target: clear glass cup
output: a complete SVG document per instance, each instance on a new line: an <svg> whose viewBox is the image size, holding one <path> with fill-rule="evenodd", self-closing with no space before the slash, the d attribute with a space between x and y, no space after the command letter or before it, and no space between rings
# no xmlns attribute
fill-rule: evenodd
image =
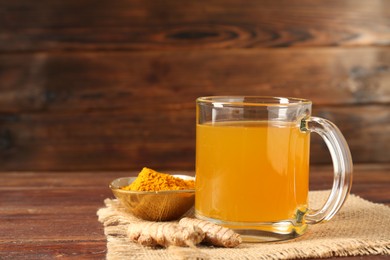
<svg viewBox="0 0 390 260"><path fill-rule="evenodd" d="M231 228L240 233L245 241L251 242L274 241L294 238L306 232L308 224L314 224L331 219L339 210L345 201L351 188L353 167L351 155L347 144L343 136L336 126L328 120L311 116L311 101L303 99L275 97L214 96L197 98L196 161L195 213L197 218L208 220ZM311 131L319 134L325 142L330 152L334 169L334 181L329 197L321 209L310 209L308 204L310 137Z"/></svg>

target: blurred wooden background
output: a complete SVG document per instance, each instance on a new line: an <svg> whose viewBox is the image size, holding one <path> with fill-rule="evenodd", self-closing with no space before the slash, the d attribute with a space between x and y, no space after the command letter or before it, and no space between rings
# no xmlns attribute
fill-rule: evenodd
<svg viewBox="0 0 390 260"><path fill-rule="evenodd" d="M195 100L197 96L214 95L256 95L291 96L311 99L314 103L314 115L330 119L340 127L349 143L355 163L390 163L390 0L328 0L316 1L302 0L244 1L222 0L192 1L118 0L114 1L70 0L0 0L0 170L117 170L140 169L143 165L160 169L193 170L195 157ZM324 143L315 136L312 143L312 164L329 164L330 157Z"/></svg>

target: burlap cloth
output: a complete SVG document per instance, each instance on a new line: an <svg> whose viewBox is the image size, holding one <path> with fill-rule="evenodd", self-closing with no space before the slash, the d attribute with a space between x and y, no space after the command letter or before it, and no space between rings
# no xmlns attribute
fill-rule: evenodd
<svg viewBox="0 0 390 260"><path fill-rule="evenodd" d="M125 212L118 201L114 199L105 199L106 207L99 209L97 213L99 221L104 224L104 231L107 238L107 259L227 259L282 259L305 258L323 258L337 256L376 255L381 254L390 255L390 207L373 203L351 194L341 210L333 219L328 222L310 226L306 234L296 239L275 243L243 243L239 247L231 249L200 246L196 248L178 248L156 249L146 248L134 243L129 242L126 236L127 226L139 220L130 214ZM312 208L319 208L327 198L329 191L310 192L310 204Z"/></svg>

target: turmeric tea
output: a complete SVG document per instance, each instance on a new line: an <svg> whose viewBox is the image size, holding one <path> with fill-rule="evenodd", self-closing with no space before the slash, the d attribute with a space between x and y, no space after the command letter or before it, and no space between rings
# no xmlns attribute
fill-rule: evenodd
<svg viewBox="0 0 390 260"><path fill-rule="evenodd" d="M193 180L184 180L180 178L175 177L169 174L157 172L157 171L144 167L137 177L134 182L127 186L122 187L120 188L124 190L139 191L152 191L175 190L183 190L194 189L195 183Z"/></svg>

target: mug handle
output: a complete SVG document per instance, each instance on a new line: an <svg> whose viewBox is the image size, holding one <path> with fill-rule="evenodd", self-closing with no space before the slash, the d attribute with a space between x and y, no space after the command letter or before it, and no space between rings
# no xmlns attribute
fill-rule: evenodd
<svg viewBox="0 0 390 260"><path fill-rule="evenodd" d="M338 128L331 122L325 119L317 117L312 117L301 120L301 131L307 132L307 131L319 134L325 142L331 155L334 171L333 185L330 194L322 208L315 210L310 209L306 215L305 213L305 222L308 224L315 224L324 221L330 220L340 209L346 200L351 188L352 182L353 165L350 151L347 142Z"/></svg>

